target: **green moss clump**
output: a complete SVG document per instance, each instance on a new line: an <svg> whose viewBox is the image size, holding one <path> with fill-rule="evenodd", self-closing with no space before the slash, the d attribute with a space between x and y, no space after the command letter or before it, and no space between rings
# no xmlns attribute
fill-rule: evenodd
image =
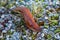
<svg viewBox="0 0 60 40"><path fill-rule="evenodd" d="M53 32L55 33L59 33L60 31L60 27L58 28Z"/></svg>
<svg viewBox="0 0 60 40"><path fill-rule="evenodd" d="M51 21L50 25L55 26L53 25L58 25L58 20L49 20Z"/></svg>

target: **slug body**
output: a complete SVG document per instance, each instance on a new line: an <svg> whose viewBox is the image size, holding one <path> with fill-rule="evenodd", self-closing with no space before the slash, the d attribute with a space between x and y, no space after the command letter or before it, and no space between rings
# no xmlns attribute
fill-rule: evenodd
<svg viewBox="0 0 60 40"><path fill-rule="evenodd" d="M16 10L14 11L19 11L20 13L23 17L24 18L24 22L25 22L27 27L32 30L35 31L40 32L41 30L41 29L37 23L35 21L29 9L25 7L18 7L14 9Z"/></svg>

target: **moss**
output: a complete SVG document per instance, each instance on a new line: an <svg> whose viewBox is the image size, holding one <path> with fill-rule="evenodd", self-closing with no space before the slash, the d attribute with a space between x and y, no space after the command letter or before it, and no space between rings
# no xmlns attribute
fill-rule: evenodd
<svg viewBox="0 0 60 40"><path fill-rule="evenodd" d="M20 40L23 40L22 36L21 35Z"/></svg>
<svg viewBox="0 0 60 40"><path fill-rule="evenodd" d="M45 24L44 23L44 28L48 28L50 26Z"/></svg>
<svg viewBox="0 0 60 40"><path fill-rule="evenodd" d="M24 20L22 19L20 23L20 25L24 25Z"/></svg>
<svg viewBox="0 0 60 40"><path fill-rule="evenodd" d="M23 35L26 35L26 32L24 28L23 27L22 33L23 31Z"/></svg>
<svg viewBox="0 0 60 40"><path fill-rule="evenodd" d="M56 14L56 15L51 17L51 20L58 20L59 16L58 18L58 14Z"/></svg>
<svg viewBox="0 0 60 40"><path fill-rule="evenodd" d="M46 4L42 7L46 8L47 4Z"/></svg>
<svg viewBox="0 0 60 40"><path fill-rule="evenodd" d="M47 39L51 39L52 36L50 34L46 36L49 38Z"/></svg>
<svg viewBox="0 0 60 40"><path fill-rule="evenodd" d="M59 27L53 32L55 33L59 33L60 31L60 27Z"/></svg>
<svg viewBox="0 0 60 40"><path fill-rule="evenodd" d="M10 29L7 33L8 35L12 35L13 33L13 31L12 33Z"/></svg>
<svg viewBox="0 0 60 40"><path fill-rule="evenodd" d="M9 4L5 7L9 9L10 8L14 5L13 4Z"/></svg>
<svg viewBox="0 0 60 40"><path fill-rule="evenodd" d="M51 23L50 25L58 25L58 20L51 20L50 19Z"/></svg>
<svg viewBox="0 0 60 40"><path fill-rule="evenodd" d="M32 34L31 38L32 36L32 40L35 40L36 36L37 38L38 31L36 34Z"/></svg>
<svg viewBox="0 0 60 40"><path fill-rule="evenodd" d="M46 40L51 40L52 36L49 34L47 34L44 36Z"/></svg>
<svg viewBox="0 0 60 40"><path fill-rule="evenodd" d="M19 0L19 2L22 2L24 0Z"/></svg>
<svg viewBox="0 0 60 40"><path fill-rule="evenodd" d="M39 18L43 15L39 13L39 14L36 15L37 18Z"/></svg>
<svg viewBox="0 0 60 40"><path fill-rule="evenodd" d="M43 2L44 2L44 0L40 0Z"/></svg>
<svg viewBox="0 0 60 40"><path fill-rule="evenodd" d="M35 0L35 2L38 2L40 0Z"/></svg>
<svg viewBox="0 0 60 40"><path fill-rule="evenodd" d="M5 2L1 2L0 5L3 6L7 3Z"/></svg>
<svg viewBox="0 0 60 40"><path fill-rule="evenodd" d="M6 39L2 38L0 40L4 40Z"/></svg>

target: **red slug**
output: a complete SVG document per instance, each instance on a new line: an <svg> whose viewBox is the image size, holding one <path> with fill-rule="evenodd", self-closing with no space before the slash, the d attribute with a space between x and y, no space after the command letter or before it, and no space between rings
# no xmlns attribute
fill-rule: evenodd
<svg viewBox="0 0 60 40"><path fill-rule="evenodd" d="M24 7L17 7L13 10L15 11L19 11L20 13L23 17L24 18L24 22L25 22L27 27L32 30L38 32L42 31L41 30L41 29L37 23L35 21L32 15L32 14L28 8Z"/></svg>

